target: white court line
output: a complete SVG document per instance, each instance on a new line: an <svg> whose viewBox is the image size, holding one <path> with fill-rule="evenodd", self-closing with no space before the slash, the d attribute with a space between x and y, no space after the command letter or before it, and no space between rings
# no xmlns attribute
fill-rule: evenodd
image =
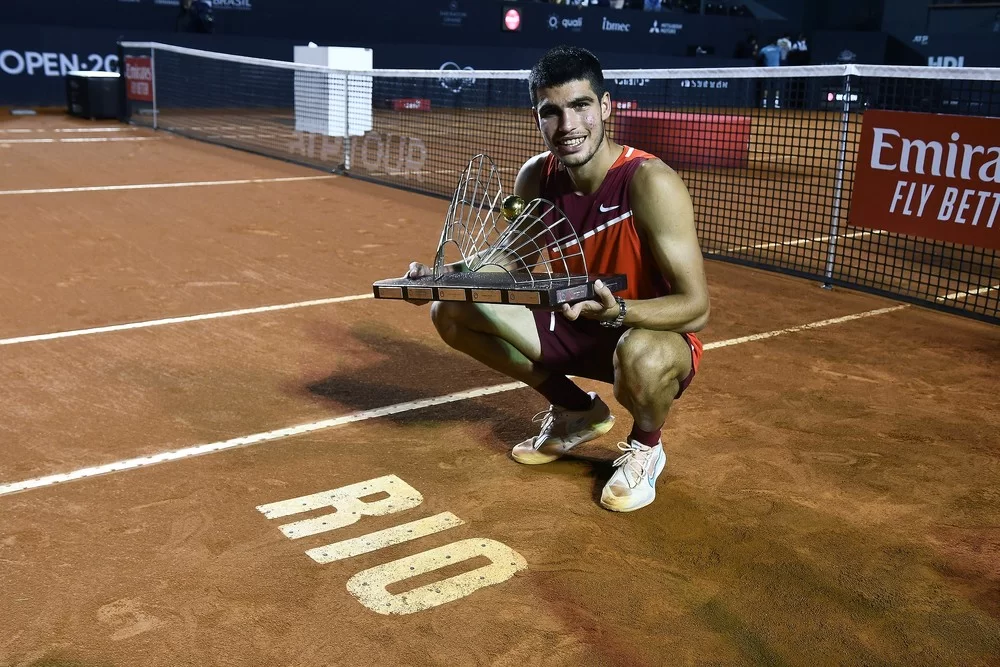
<svg viewBox="0 0 1000 667"><path fill-rule="evenodd" d="M169 140L169 135L163 137L157 136L121 137L79 137L65 138L58 140L62 143L82 143L105 142L124 142L147 141L151 141L164 139Z"/></svg>
<svg viewBox="0 0 1000 667"><path fill-rule="evenodd" d="M14 128L0 129L0 134L11 133L42 133L49 132L66 133L121 132L138 131L139 128L131 127L80 127L76 128Z"/></svg>
<svg viewBox="0 0 1000 667"><path fill-rule="evenodd" d="M244 184L291 182L320 180L337 178L337 175L331 175L273 178L243 179L233 180L163 183L99 186L13 190L0 190L0 195L18 195L108 191L134 190L168 188L195 187Z"/></svg>
<svg viewBox="0 0 1000 667"><path fill-rule="evenodd" d="M278 440L377 418L519 389L527 386L519 381L486 387L483 387L421 400L395 404L375 409L361 411L325 420L248 435L217 442L192 446L143 457L122 460L112 463L0 485L0 496L142 467ZM880 315L910 307L904 304L757 334L705 344L704 349L709 350L745 343Z"/></svg>
<svg viewBox="0 0 1000 667"><path fill-rule="evenodd" d="M123 132L138 131L140 128L132 127L94 127L90 128L62 128L50 130L59 133L79 133L102 132ZM49 131L49 130L40 129L36 131L42 132Z"/></svg>
<svg viewBox="0 0 1000 667"><path fill-rule="evenodd" d="M369 172L368 176L376 177L391 176L389 177L408 176L445 175L459 175L462 171L455 169L443 169L441 170L392 170L384 172ZM496 168L496 171L501 172L514 170L500 168Z"/></svg>
<svg viewBox="0 0 1000 667"><path fill-rule="evenodd" d="M23 144L43 144L68 143L120 142L151 141L157 141L162 139L161 137L151 136L142 136L138 137L84 137L62 138L0 139L0 145Z"/></svg>
<svg viewBox="0 0 1000 667"><path fill-rule="evenodd" d="M757 250L785 246L802 245L811 243L828 241L834 238L841 238L848 239L862 237L870 235L878 235L884 233L879 230L869 231L838 235L828 235L811 238L790 240L792 241L776 242L728 248L725 252L738 252L748 250Z"/></svg>
<svg viewBox="0 0 1000 667"><path fill-rule="evenodd" d="M0 339L0 346L11 345L82 336L190 322L225 318L300 308L374 298L373 293L329 298L284 304L202 314L176 317L83 329L24 336L4 339Z"/></svg>
<svg viewBox="0 0 1000 667"><path fill-rule="evenodd" d="M897 311L908 308L908 304L899 305L816 322L797 326L775 331L757 334L706 344L703 349L708 350L751 342L811 329L819 328L865 318Z"/></svg>
<svg viewBox="0 0 1000 667"><path fill-rule="evenodd" d="M1000 284L967 291L957 292L937 297L936 301L954 300L966 298L969 296L976 295L996 290L1000 290Z"/></svg>

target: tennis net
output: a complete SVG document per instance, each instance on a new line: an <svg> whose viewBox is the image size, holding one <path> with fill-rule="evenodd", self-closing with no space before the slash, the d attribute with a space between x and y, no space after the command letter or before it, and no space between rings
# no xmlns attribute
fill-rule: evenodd
<svg viewBox="0 0 1000 667"><path fill-rule="evenodd" d="M605 71L613 108L607 130L615 140L656 154L682 174L693 198L700 240L706 256L863 290L1000 324L1000 69L957 69L846 65L805 67ZM474 155L484 152L495 161L508 191L523 160L545 149L531 115L526 70L472 71L447 63L439 70L377 70L351 71L208 52L154 43L124 42L120 46L125 72L122 94L123 119L178 134L431 195L450 197L463 169Z"/></svg>

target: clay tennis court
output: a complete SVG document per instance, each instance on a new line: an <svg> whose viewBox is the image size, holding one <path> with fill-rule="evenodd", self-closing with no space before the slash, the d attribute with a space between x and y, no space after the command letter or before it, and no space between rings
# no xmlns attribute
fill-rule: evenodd
<svg viewBox="0 0 1000 667"><path fill-rule="evenodd" d="M507 455L512 445L536 432L530 417L546 407L541 397L464 358L438 340L425 308L369 298L372 283L432 255L448 202L133 127L46 115L0 122L0 429L4 435L0 471L0 665L94 667L144 665L439 665L1000 664L1000 382L1000 328L858 292L716 261L706 263L713 307L701 372L669 417L663 441L669 458L654 505L629 515L606 512L596 502L631 422L606 387L592 382L620 418L612 432L548 466L522 467ZM376 515L357 517L330 507L359 508L348 499L363 498Z"/></svg>

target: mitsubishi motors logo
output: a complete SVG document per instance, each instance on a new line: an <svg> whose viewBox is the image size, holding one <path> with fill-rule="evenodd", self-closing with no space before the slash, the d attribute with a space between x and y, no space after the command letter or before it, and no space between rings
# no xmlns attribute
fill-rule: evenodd
<svg viewBox="0 0 1000 667"><path fill-rule="evenodd" d="M654 20L648 32L651 34L675 35L683 29L683 24L670 23Z"/></svg>

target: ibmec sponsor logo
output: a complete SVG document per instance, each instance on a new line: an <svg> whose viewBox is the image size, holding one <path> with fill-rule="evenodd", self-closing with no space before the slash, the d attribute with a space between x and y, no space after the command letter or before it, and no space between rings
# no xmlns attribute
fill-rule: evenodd
<svg viewBox="0 0 1000 667"><path fill-rule="evenodd" d="M631 25L629 23L610 21L606 17L602 17L602 31L607 32L617 32L626 33L630 32Z"/></svg>
<svg viewBox="0 0 1000 667"><path fill-rule="evenodd" d="M866 111L851 206L850 225L877 229L985 248L1000 249L1000 119L996 118L881 111Z"/></svg>
<svg viewBox="0 0 1000 667"><path fill-rule="evenodd" d="M580 31L583 26L583 17L569 18L561 18L557 15L553 14L548 17L548 26L550 30L556 30L560 28L576 31Z"/></svg>

